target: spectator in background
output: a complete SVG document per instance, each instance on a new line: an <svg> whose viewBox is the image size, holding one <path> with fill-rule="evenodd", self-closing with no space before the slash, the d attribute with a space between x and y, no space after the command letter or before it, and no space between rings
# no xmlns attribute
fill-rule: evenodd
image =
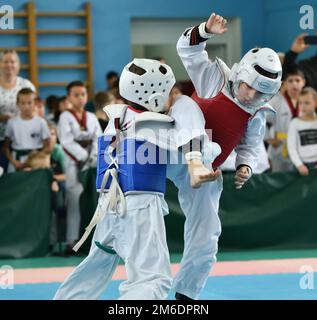
<svg viewBox="0 0 317 320"><path fill-rule="evenodd" d="M46 99L46 119L51 122L55 122L56 124L56 115L58 112L59 104L59 100L58 96L54 95L49 95Z"/></svg>
<svg viewBox="0 0 317 320"><path fill-rule="evenodd" d="M283 65L285 58L285 53L283 52L279 52L277 53L281 63Z"/></svg>
<svg viewBox="0 0 317 320"><path fill-rule="evenodd" d="M299 95L305 85L305 77L302 71L296 67L288 68L286 75L284 75L285 89L285 93L282 95L277 95L269 102L271 106L273 106L276 111L276 115L270 131L270 137L267 141L269 145L268 152L271 163L271 168L273 172L290 171L294 169L293 165L288 155L286 141L287 143L287 136L289 125L291 120L298 115L298 109L297 107Z"/></svg>
<svg viewBox="0 0 317 320"><path fill-rule="evenodd" d="M278 94L282 94L282 96L285 92L284 77L282 74L282 84ZM278 52L278 56L281 62L282 66L283 66L285 58L285 53L281 52Z"/></svg>
<svg viewBox="0 0 317 320"><path fill-rule="evenodd" d="M22 88L17 95L17 104L20 110L20 114L17 116L9 120L5 131L4 152L10 162L8 172L12 172L23 169L28 154L35 150L42 150L48 153L50 137L49 130L46 121L38 116L34 115L35 93L29 88ZM10 146L12 143L12 151Z"/></svg>
<svg viewBox="0 0 317 320"><path fill-rule="evenodd" d="M308 34L301 34L296 37L291 47L290 51L287 52L285 56L283 67L284 72L287 72L287 70L297 64L298 66L303 72L307 81L307 84L317 90L317 53L313 56L309 58L301 60L296 62L298 55L307 49L310 46L304 43L304 37Z"/></svg>
<svg viewBox="0 0 317 320"><path fill-rule="evenodd" d="M48 170L50 167L50 157L49 153L41 151L33 151L29 153L25 162L24 170L27 171L28 171L47 168Z"/></svg>
<svg viewBox="0 0 317 320"><path fill-rule="evenodd" d="M54 122L57 123L58 123L60 115L65 111L68 110L70 110L72 106L71 105L71 104L67 98L66 96L61 96L63 97L58 98L58 107L56 113L55 111Z"/></svg>
<svg viewBox="0 0 317 320"><path fill-rule="evenodd" d="M67 96L63 96L59 98L59 105L58 110L60 114L65 111L68 110L70 110L72 108L71 104L67 98Z"/></svg>
<svg viewBox="0 0 317 320"><path fill-rule="evenodd" d="M108 124L109 119L108 118L107 114L103 111L103 109L106 105L115 104L116 102L115 96L109 92L105 92L101 91L97 93L96 93L94 97L93 102L95 110L95 113L101 127L102 131L104 131Z"/></svg>
<svg viewBox="0 0 317 320"><path fill-rule="evenodd" d="M44 119L45 119L45 103L43 99L41 97L37 96L35 99L34 107L34 114Z"/></svg>
<svg viewBox="0 0 317 320"><path fill-rule="evenodd" d="M54 178L57 182L65 182L65 155L64 151L62 147L57 141L57 128L54 123L49 123L48 125L50 132L50 143L49 145L50 159L52 170L53 170Z"/></svg>
<svg viewBox="0 0 317 320"><path fill-rule="evenodd" d="M106 81L107 89L105 90L110 90L116 88L118 88L119 82L119 76L117 72L113 71L109 71L106 75L105 79Z"/></svg>
<svg viewBox="0 0 317 320"><path fill-rule="evenodd" d="M161 57L162 56L158 56L151 59L156 60L162 62L160 63L166 64L166 62L165 58Z"/></svg>
<svg viewBox="0 0 317 320"><path fill-rule="evenodd" d="M268 142L274 137L271 137L272 133L269 132L274 130L272 129L271 131L271 127L275 119L275 115L272 113L267 113L266 116L266 129L264 139L264 144L267 151L269 144ZM282 83L279 91L274 97L273 101L275 100L279 100L283 99L283 96L285 92L285 85L284 78L284 74L282 74ZM281 52L279 52L277 53L281 63L282 66L284 61L285 55L285 53ZM270 164L270 168L271 166L270 160L271 159L267 158ZM268 157L268 152L267 155Z"/></svg>
<svg viewBox="0 0 317 320"><path fill-rule="evenodd" d="M80 220L80 213L79 200L83 187L79 180L79 174L82 169L91 166L95 166L97 154L97 139L102 133L98 120L94 114L83 110L88 98L87 90L83 82L79 81L74 81L67 85L67 97L72 105L71 109L63 112L60 117L58 125L58 137L65 153L65 163L67 208L67 217L66 244L65 254L69 255L74 254L72 248L79 238Z"/></svg>
<svg viewBox="0 0 317 320"><path fill-rule="evenodd" d="M124 98L120 95L119 90L119 88L114 88L106 92L114 96L115 100L115 103L118 104L124 104L125 102Z"/></svg>
<svg viewBox="0 0 317 320"><path fill-rule="evenodd" d="M62 238L61 235L61 227L63 226L61 222L61 218L65 219L66 215L65 200L65 189L58 181L55 174L53 168L53 178L51 182L52 208L53 212L55 213L52 218L50 234L50 252L53 253L55 244L58 240L61 245ZM45 152L39 151L32 151L28 156L25 166L25 171L29 171L41 169L51 169L51 159L50 154ZM55 138L51 135L51 141ZM60 215L62 211L62 216Z"/></svg>
<svg viewBox="0 0 317 320"><path fill-rule="evenodd" d="M292 120L289 127L287 145L289 154L293 164L301 175L305 176L309 174L309 170L317 168L317 118L316 114L317 100L317 92L313 88L307 87L300 93L299 100L299 106L300 116Z"/></svg>
<svg viewBox="0 0 317 320"><path fill-rule="evenodd" d="M61 145L57 143L57 128L52 122L49 126L51 138L50 141L50 148L49 148L51 156L50 158L51 168L53 172L53 178L56 183L58 187L57 191L53 190L52 197L52 202L54 215L53 218L51 232L51 251L54 252L54 247L57 241L59 244L59 254L63 253L62 252L61 245L65 240L66 232L66 218L67 214L66 201L66 191L65 182L66 178L65 173L65 154Z"/></svg>
<svg viewBox="0 0 317 320"><path fill-rule="evenodd" d="M5 132L7 121L18 114L18 109L16 104L17 98L17 93L23 88L31 88L35 93L35 88L33 84L28 80L18 76L20 69L20 62L19 57L15 50L5 50L0 53L0 165L6 172L8 164L8 161L2 151L5 137Z"/></svg>

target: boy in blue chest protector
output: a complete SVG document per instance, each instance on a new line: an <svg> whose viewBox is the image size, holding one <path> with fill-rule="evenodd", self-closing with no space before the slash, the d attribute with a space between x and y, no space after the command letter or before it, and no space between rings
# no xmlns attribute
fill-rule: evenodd
<svg viewBox="0 0 317 320"><path fill-rule="evenodd" d="M168 151L178 154L178 146L173 140L174 121L170 116L163 114L171 90L176 80L170 67L155 60L135 59L124 68L119 82L120 94L127 100L127 104L108 105L104 109L110 120L103 136L99 137L98 144L97 179L96 183L100 196L95 214L81 239L74 248L76 252L94 227L96 227L89 255L67 278L56 293L54 299L98 299L106 288L113 275L120 258L124 260L127 278L119 287L120 299L135 300L161 300L167 298L172 282L168 249L165 234L164 215L168 214L168 208L164 198L166 179L166 168L168 160ZM210 181L212 174L201 162L194 159L188 161L189 174L200 183ZM177 103L189 102L187 96ZM195 176L193 168L200 173Z"/></svg>

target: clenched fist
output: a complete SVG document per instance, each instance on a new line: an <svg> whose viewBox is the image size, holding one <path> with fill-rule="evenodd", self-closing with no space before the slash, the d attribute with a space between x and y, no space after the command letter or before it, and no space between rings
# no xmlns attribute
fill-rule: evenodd
<svg viewBox="0 0 317 320"><path fill-rule="evenodd" d="M241 166L236 172L235 179L234 177L234 182L236 189L241 189L242 187L246 182L246 181L250 179L251 175L251 169L247 166Z"/></svg>

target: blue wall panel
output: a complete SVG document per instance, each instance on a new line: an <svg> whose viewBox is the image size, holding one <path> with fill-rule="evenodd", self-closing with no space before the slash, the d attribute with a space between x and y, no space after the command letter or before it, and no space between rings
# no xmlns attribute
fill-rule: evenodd
<svg viewBox="0 0 317 320"><path fill-rule="evenodd" d="M131 44L130 31L132 18L207 18L212 10L226 17L240 17L241 21L242 50L241 54L245 53L249 48L256 46L269 46L277 50L283 51L288 49L294 37L300 32L298 22L300 17L299 12L300 5L310 3L315 5L317 1L280 0L282 1L264 0L249 1L245 0L236 1L232 0L198 0L194 1L184 0L162 0L158 1L132 0L91 0L92 7L93 53L94 85L96 90L105 89L104 74L111 69L120 72L122 68L131 58ZM38 11L71 11L82 10L85 2L84 0L57 0L53 1L35 0L35 4ZM58 45L63 46L84 45L83 36L72 36L66 35L59 37L52 35L42 36L38 38L40 46ZM72 18L64 24L65 19L53 18L48 19L38 18L38 27L47 29L66 28L79 28L83 27L81 20L77 18ZM22 36L14 36L15 41L12 36L1 36L1 46L24 45ZM24 10L26 0L11 0L9 4L17 11ZM49 93L64 94L64 90L60 88L47 88L40 91L44 98ZM45 54L45 63L53 63L60 58L58 54ZM71 63L79 63L83 58L80 53L74 53L73 59L62 54ZM75 72L65 70L65 79L72 75L85 77L84 72ZM51 80L52 72L46 70L41 76L41 80ZM44 57L39 60L43 63ZM17 24L21 28L21 23ZM311 50L306 55L311 54Z"/></svg>

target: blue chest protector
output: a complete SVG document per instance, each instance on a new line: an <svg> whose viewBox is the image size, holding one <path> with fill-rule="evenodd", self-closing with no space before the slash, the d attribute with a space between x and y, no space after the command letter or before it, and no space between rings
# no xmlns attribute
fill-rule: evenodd
<svg viewBox="0 0 317 320"><path fill-rule="evenodd" d="M124 139L120 144L119 148L114 150L112 156L115 157L117 152L117 162L119 167L118 172L118 181L123 193L138 192L147 192L160 193L164 194L166 189L166 162L160 163L160 148L157 146L148 142L132 139ZM115 167L109 156L109 147L111 143L112 137L108 136L101 136L98 140L98 148L97 169L96 186L97 190L100 190L104 175L107 170ZM109 187L112 179L110 176L105 188L106 191Z"/></svg>

